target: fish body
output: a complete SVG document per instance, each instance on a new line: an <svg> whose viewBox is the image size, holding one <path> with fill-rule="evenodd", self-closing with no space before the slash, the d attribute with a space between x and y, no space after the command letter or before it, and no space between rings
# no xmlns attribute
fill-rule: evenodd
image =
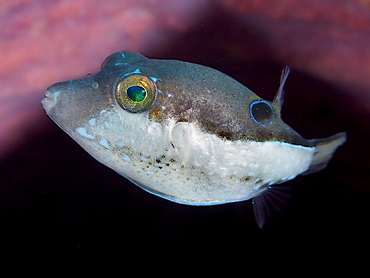
<svg viewBox="0 0 370 278"><path fill-rule="evenodd" d="M280 112L283 100L283 87L288 72L283 73L280 87L274 101L270 102L259 97L242 84L215 69L182 61L149 59L139 54L130 52L117 52L106 58L99 73L81 79L57 83L47 89L42 104L50 118L96 159L147 191L156 195L175 202L191 205L213 205L246 200L259 195L272 186L292 179L300 174L317 171L325 167L337 147L345 142L345 133L340 133L325 139L306 140L282 121Z"/></svg>

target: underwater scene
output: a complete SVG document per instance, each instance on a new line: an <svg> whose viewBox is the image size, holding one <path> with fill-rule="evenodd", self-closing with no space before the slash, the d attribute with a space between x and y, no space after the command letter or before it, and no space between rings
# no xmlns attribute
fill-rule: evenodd
<svg viewBox="0 0 370 278"><path fill-rule="evenodd" d="M145 256L156 257L156 250L162 250L170 261L194 250L193 261L241 252L239 260L263 265L270 259L279 266L333 267L341 263L351 266L360 265L369 246L370 186L370 153L367 144L370 137L370 3L358 0L291 1L193 0L93 0L63 1L22 0L0 3L0 87L0 220L3 250L41 250L48 254L61 253L80 256L124 250L123 254L141 251Z"/></svg>

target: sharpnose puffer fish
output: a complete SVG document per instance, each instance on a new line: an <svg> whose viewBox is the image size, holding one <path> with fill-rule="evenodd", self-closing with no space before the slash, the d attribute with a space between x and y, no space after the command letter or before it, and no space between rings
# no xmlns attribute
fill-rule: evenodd
<svg viewBox="0 0 370 278"><path fill-rule="evenodd" d="M278 92L272 102L264 100L236 80L212 68L182 61L149 59L139 54L131 52L117 52L108 57L102 64L100 72L81 79L57 83L47 89L42 104L49 117L67 133L83 148L98 161L111 168L148 192L178 203L190 205L214 205L245 200L261 196L273 185L288 181L303 173L317 172L325 167L335 151L346 139L345 133L339 133L328 138L308 140L304 139L281 120L281 108L283 101L283 86L288 74L287 67L283 72ZM255 208L257 223L262 226L265 220L264 208Z"/></svg>

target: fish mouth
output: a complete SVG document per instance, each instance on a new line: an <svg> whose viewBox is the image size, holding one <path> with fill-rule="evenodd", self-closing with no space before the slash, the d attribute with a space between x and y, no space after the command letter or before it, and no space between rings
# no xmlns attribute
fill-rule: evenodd
<svg viewBox="0 0 370 278"><path fill-rule="evenodd" d="M60 91L53 91L48 88L45 92L45 98L43 98L41 102L46 113L49 114L50 110L55 106L58 101L58 97L60 93Z"/></svg>

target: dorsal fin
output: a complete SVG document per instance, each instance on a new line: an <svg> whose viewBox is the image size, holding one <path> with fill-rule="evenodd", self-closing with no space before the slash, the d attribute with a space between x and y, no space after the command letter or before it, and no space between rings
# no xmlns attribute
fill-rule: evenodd
<svg viewBox="0 0 370 278"><path fill-rule="evenodd" d="M273 103L275 103L279 109L279 111L281 111L284 100L284 92L283 88L290 72L290 68L287 66L285 66L281 74L280 80L280 84L276 94L273 100Z"/></svg>

